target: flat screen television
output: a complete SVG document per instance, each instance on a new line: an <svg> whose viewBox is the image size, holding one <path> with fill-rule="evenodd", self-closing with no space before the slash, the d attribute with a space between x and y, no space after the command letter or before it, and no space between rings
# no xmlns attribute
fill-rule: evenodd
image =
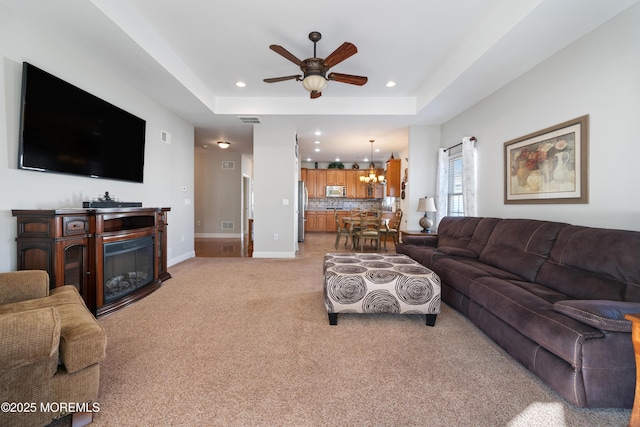
<svg viewBox="0 0 640 427"><path fill-rule="evenodd" d="M26 62L23 66L21 118L18 167L22 169L80 175L95 178L103 178L143 183L146 121L127 112Z"/></svg>

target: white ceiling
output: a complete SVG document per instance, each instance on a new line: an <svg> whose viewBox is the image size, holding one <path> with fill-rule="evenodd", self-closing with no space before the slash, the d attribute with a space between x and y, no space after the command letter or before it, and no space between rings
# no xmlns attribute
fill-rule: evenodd
<svg viewBox="0 0 640 427"><path fill-rule="evenodd" d="M345 162L361 161L369 154L371 138L382 151L373 158L379 162L407 145L409 126L440 124L487 96L639 0L401 0L377 3L363 0L325 0L315 5L291 0L250 1L174 0L67 0L58 3L47 0L0 0L0 9L18 13L97 55L118 77L195 125L196 148L222 140L231 142L231 152L252 153L252 125L242 124L238 116L258 117L263 124L291 124L297 131L302 159L330 163L338 157ZM356 45L358 53L332 68L334 72L367 76L369 82L361 87L330 81L321 98L311 100L301 84L293 80L268 84L261 79L301 73L297 66L269 49L270 44L279 44L300 59L313 56L313 44L307 37L312 30L323 33L317 45L317 55L324 58L346 40ZM398 83L394 88L384 87L388 79ZM239 79L247 83L245 89L234 86ZM315 139L322 152L313 153ZM319 138L313 134L317 129L323 133Z"/></svg>

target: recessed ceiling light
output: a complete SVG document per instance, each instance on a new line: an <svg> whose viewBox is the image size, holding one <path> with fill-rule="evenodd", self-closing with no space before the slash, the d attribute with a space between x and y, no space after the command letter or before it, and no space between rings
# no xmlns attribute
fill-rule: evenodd
<svg viewBox="0 0 640 427"><path fill-rule="evenodd" d="M388 81L385 86L388 87L393 87L397 84L393 81Z"/></svg>
<svg viewBox="0 0 640 427"><path fill-rule="evenodd" d="M312 159L311 158L307 158L307 162L310 162Z"/></svg>
<svg viewBox="0 0 640 427"><path fill-rule="evenodd" d="M318 130L316 131L315 131L314 135L319 136L323 133L322 132Z"/></svg>
<svg viewBox="0 0 640 427"><path fill-rule="evenodd" d="M338 162L340 161L340 158L338 157L336 157L335 161Z"/></svg>
<svg viewBox="0 0 640 427"><path fill-rule="evenodd" d="M321 150L319 148L315 148L315 152L319 152Z"/></svg>
<svg viewBox="0 0 640 427"><path fill-rule="evenodd" d="M234 84L238 87L242 88L246 87L246 83L242 81L238 81Z"/></svg>
<svg viewBox="0 0 640 427"><path fill-rule="evenodd" d="M380 150L381 149L377 148L373 150L376 152L380 152Z"/></svg>
<svg viewBox="0 0 640 427"><path fill-rule="evenodd" d="M320 144L320 142L321 141L318 140L314 141L314 144Z"/></svg>
<svg viewBox="0 0 640 427"><path fill-rule="evenodd" d="M202 148L207 149L208 147L208 145L204 144L203 143Z"/></svg>

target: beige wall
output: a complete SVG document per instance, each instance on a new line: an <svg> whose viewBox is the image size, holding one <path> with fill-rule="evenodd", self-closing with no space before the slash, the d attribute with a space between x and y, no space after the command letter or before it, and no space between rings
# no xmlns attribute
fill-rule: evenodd
<svg viewBox="0 0 640 427"><path fill-rule="evenodd" d="M627 10L585 36L442 126L443 147L471 134L477 137L478 195L478 215L513 218L519 217L567 222L578 225L635 230L640 230L640 200L638 196L638 160L640 156L640 119L640 14L640 3ZM514 139L586 114L590 116L589 137L589 204L556 204L504 205L504 142Z"/></svg>
<svg viewBox="0 0 640 427"><path fill-rule="evenodd" d="M240 154L222 150L217 147L212 147L206 150L196 152L194 156L195 207L195 237L240 237L242 232L242 192L243 162ZM234 163L234 169L223 169L223 163L229 165L230 161ZM223 222L228 225L233 222L233 229L223 228Z"/></svg>

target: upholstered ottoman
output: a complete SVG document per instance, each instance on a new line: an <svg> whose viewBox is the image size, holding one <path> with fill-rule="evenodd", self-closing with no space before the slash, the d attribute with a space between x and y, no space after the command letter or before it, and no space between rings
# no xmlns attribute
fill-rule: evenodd
<svg viewBox="0 0 640 427"><path fill-rule="evenodd" d="M440 298L441 294L440 279L435 273L403 254L339 253L327 253L324 259L324 298L330 324L337 325L337 313L387 313L410 314L426 314L426 324L434 327L437 315L440 311Z"/></svg>

